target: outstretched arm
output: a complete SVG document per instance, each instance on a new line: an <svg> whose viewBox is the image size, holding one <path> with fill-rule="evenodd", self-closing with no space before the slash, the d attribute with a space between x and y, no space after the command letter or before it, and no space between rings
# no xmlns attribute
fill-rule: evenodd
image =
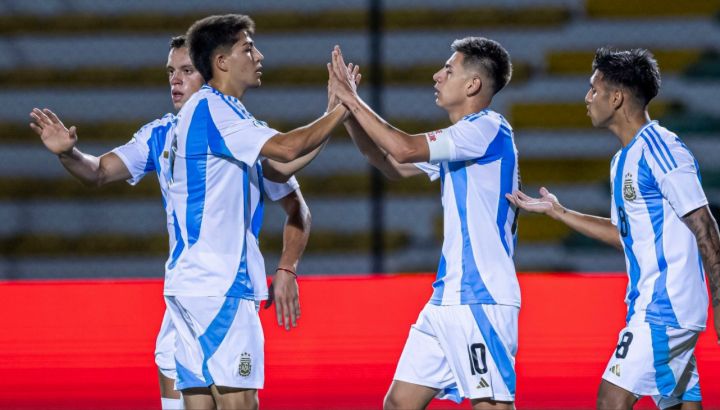
<svg viewBox="0 0 720 410"><path fill-rule="evenodd" d="M709 281L714 317L714 325L718 339L720 345L720 235L718 231L718 225L711 213L707 205L688 213L682 218L684 222L693 233L696 239L706 273Z"/></svg>
<svg viewBox="0 0 720 410"><path fill-rule="evenodd" d="M30 124L31 129L40 136L46 148L58 156L61 163L72 176L89 186L100 186L110 182L127 179L131 177L129 170L118 156L111 152L98 157L83 153L76 146L78 140L76 127L72 126L68 130L57 115L47 108L42 110L34 108L30 115L33 120Z"/></svg>
<svg viewBox="0 0 720 410"><path fill-rule="evenodd" d="M389 153L382 150L378 146L368 135L354 117L350 117L343 123L346 129L354 143L370 164L382 172L388 179L397 180L408 177L421 174L421 170L412 164L402 164L396 161Z"/></svg>
<svg viewBox="0 0 720 410"><path fill-rule="evenodd" d="M344 118L347 111L344 106L338 105L331 111L306 126L300 127L286 133L278 133L268 140L263 146L260 153L265 157L272 160L283 163L288 163L301 157L309 153L317 148L329 138L331 132Z"/></svg>
<svg viewBox="0 0 720 410"><path fill-rule="evenodd" d="M329 139L326 139L322 144L310 152L290 162L284 163L269 159L263 160L263 168L264 176L274 182L283 183L285 182L296 173L300 171L316 158L326 145Z"/></svg>
<svg viewBox="0 0 720 410"><path fill-rule="evenodd" d="M397 180L403 178L423 173L418 168L411 164L400 164L388 153L379 148L376 143L372 141L365 131L353 116L348 116L343 123L348 133L356 146L370 164L382 172L388 179ZM349 63L347 69L356 86L359 86L362 76L359 70L359 66ZM328 87L328 110L341 102L335 96L331 82L329 80ZM333 77L332 64L329 62L328 67L329 76Z"/></svg>
<svg viewBox="0 0 720 410"><path fill-rule="evenodd" d="M622 250L622 244L617 229L612 223L610 219L591 215L584 214L568 209L561 205L556 196L543 187L540 190L540 198L534 198L527 195L520 191L516 191L511 195L506 193L506 198L512 203L519 208L531 212L544 214L554 219L564 223L571 228L584 235L600 241Z"/></svg>
<svg viewBox="0 0 720 410"><path fill-rule="evenodd" d="M264 307L268 309L274 300L276 307L276 315L279 326L284 326L286 330L296 326L301 313L299 302L299 291L295 274L300 258L306 247L308 241L311 223L311 216L308 208L299 189L297 189L280 200L281 204L287 215L283 233L283 247L281 257L271 285L270 296Z"/></svg>
<svg viewBox="0 0 720 410"><path fill-rule="evenodd" d="M373 111L357 94L352 74L344 62L340 49L337 45L332 53L332 73L330 83L331 90L349 110L351 114L369 137L384 153L388 153L399 163L427 162L430 157L429 147L424 134L410 135L392 126Z"/></svg>

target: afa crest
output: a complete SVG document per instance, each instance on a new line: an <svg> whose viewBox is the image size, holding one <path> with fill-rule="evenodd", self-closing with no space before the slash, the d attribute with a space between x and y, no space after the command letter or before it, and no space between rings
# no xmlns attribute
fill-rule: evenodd
<svg viewBox="0 0 720 410"><path fill-rule="evenodd" d="M632 173L626 173L623 183L623 196L625 200L630 201L634 201L636 198L636 192L633 185L632 177Z"/></svg>
<svg viewBox="0 0 720 410"><path fill-rule="evenodd" d="M244 351L241 355L239 366L239 372L240 376L246 377L250 376L252 369L252 359L250 354Z"/></svg>

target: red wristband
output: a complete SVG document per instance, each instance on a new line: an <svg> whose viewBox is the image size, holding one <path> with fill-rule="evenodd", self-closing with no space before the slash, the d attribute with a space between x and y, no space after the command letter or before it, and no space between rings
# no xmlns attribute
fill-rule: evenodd
<svg viewBox="0 0 720 410"><path fill-rule="evenodd" d="M283 271L289 273L295 277L296 278L297 278L297 274L293 271L289 269L283 268L277 268L276 271Z"/></svg>

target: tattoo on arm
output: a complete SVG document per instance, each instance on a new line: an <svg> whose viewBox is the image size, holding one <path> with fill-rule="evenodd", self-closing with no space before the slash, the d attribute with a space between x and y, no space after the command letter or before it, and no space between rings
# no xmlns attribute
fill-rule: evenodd
<svg viewBox="0 0 720 410"><path fill-rule="evenodd" d="M713 308L720 305L720 236L717 223L710 212L708 207L706 206L689 213L682 218L685 223L695 236L702 258L704 267L709 281Z"/></svg>

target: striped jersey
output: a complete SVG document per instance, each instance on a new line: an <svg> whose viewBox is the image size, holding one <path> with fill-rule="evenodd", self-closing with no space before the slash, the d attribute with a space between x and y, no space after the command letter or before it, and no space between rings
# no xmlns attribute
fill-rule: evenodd
<svg viewBox="0 0 720 410"><path fill-rule="evenodd" d="M513 255L516 242L516 212L504 196L520 188L516 148L511 125L499 114L489 109L466 116L448 128L426 134L430 150L430 162L415 165L428 174L431 179L440 179L443 210L444 238L431 304L440 305L475 304L496 304L520 306L520 292L513 260Z"/></svg>
<svg viewBox="0 0 720 410"><path fill-rule="evenodd" d="M258 155L263 143L276 132L252 117L237 99L223 95L207 86L200 90L210 91L215 101L193 97L188 102L198 109L187 114L189 123L182 123L183 111L176 117L170 114L141 128L129 143L113 150L123 161L132 175L128 183L135 184L148 172L155 171L158 175L166 213L171 252L166 265L165 293L177 295L225 295L253 299L267 298L264 264L257 245L263 214L263 192L272 200L278 200L299 187L294 177L282 184L263 179ZM247 154L237 140L241 138L256 138L254 133L257 128L262 142L258 147L256 141L249 144L257 153L251 165L238 161L232 153L250 162ZM228 225L216 239L234 242L237 252L231 253L231 243L221 243L213 248L213 230L225 224L234 224L243 235L233 235ZM218 152L219 138L233 138L224 145L227 152ZM189 145L180 133L178 126L184 126L186 132L191 131ZM229 112L223 108L211 114L208 108L217 106L219 101L228 107ZM228 200L228 207L235 207L234 211L222 205L225 198L235 192L239 196ZM229 259L237 259L237 265L229 275ZM200 147L203 143L207 145L205 159ZM216 257L211 257L212 251L223 251ZM247 122L253 127L248 130L243 127ZM224 272L215 268L225 267ZM200 274L193 275L193 268Z"/></svg>
<svg viewBox="0 0 720 410"><path fill-rule="evenodd" d="M612 200L611 221L617 227L624 249L629 280L625 299L628 309L626 320L630 323L645 322L677 328L703 330L707 319L708 297L701 258L695 237L681 218L690 212L708 204L702 188L697 161L682 141L673 133L653 121L643 127L629 144L614 156L611 165Z"/></svg>

